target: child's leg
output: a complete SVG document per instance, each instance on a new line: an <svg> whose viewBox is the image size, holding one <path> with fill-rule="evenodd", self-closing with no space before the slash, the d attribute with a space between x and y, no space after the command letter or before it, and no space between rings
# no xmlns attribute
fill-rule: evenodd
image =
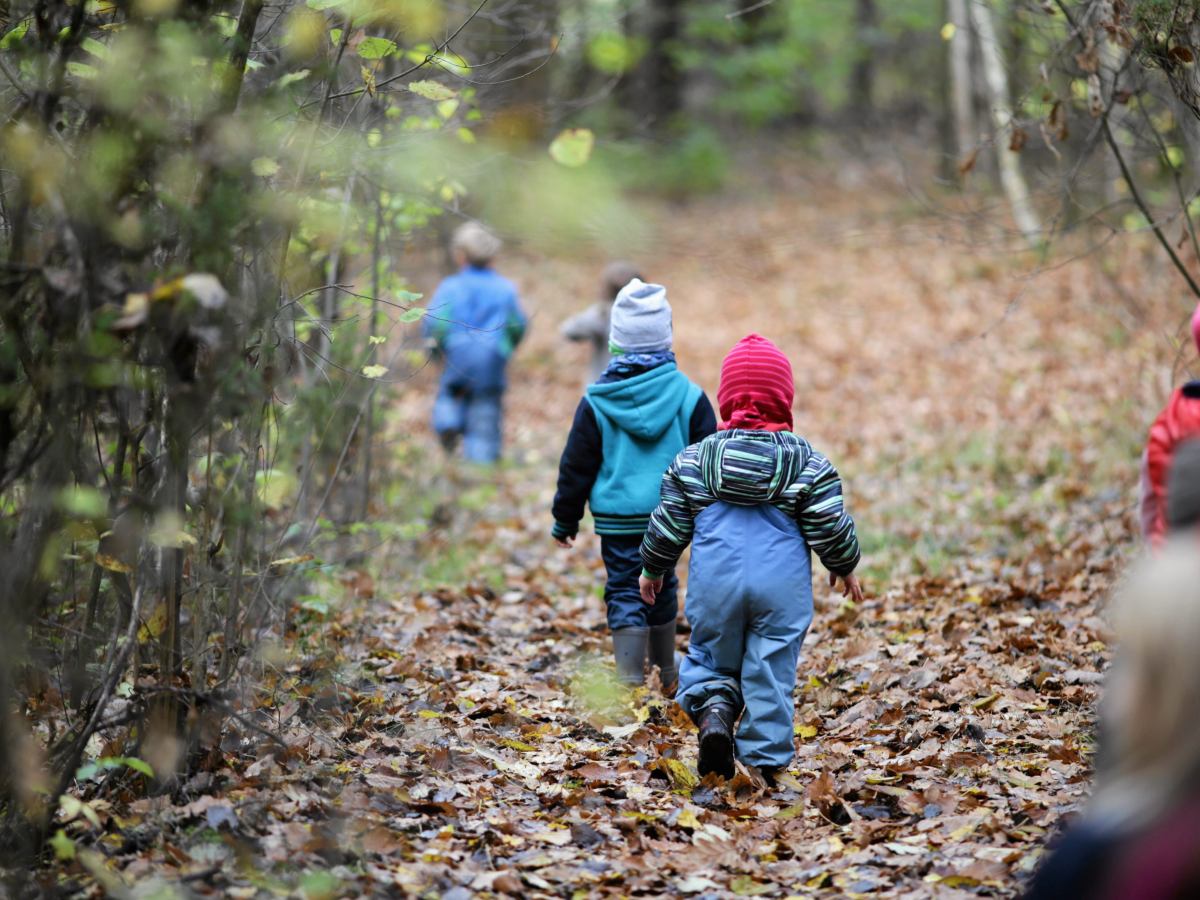
<svg viewBox="0 0 1200 900"><path fill-rule="evenodd" d="M650 628L669 622L673 625L677 611L678 582L673 572L664 581L664 587L655 605L651 607L642 602L638 586L638 578L642 569L640 553L641 536L601 535L601 552L606 568L605 598L608 624L614 638L614 649L620 677L627 683L640 684L643 679Z"/></svg>
<svg viewBox="0 0 1200 900"><path fill-rule="evenodd" d="M453 387L443 383L440 388L433 407L432 424L444 449L449 453L454 450L465 428L466 422L466 398L461 388Z"/></svg>
<svg viewBox="0 0 1200 900"><path fill-rule="evenodd" d="M706 590L704 581L695 579L696 561L693 555L693 573L690 578L686 614L692 629L688 649L680 667L676 700L695 722L699 722L705 708L717 703L728 704L737 713L742 709L742 695L739 681L744 639L744 611L739 597Z"/></svg>
<svg viewBox="0 0 1200 900"><path fill-rule="evenodd" d="M498 461L501 452L502 394L498 391L471 392L467 401L465 412L464 456L468 461L489 464Z"/></svg>
<svg viewBox="0 0 1200 900"><path fill-rule="evenodd" d="M738 758L750 765L775 768L788 765L794 754L794 704L793 695L800 649L813 616L811 592L804 581L798 588L794 582L773 599L756 603L755 615L746 635L745 652L741 667L741 682L745 711L738 728L736 744Z"/></svg>

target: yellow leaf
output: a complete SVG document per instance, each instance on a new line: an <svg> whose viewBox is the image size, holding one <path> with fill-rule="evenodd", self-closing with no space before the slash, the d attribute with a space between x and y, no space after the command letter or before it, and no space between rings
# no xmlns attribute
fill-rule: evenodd
<svg viewBox="0 0 1200 900"><path fill-rule="evenodd" d="M533 752L537 750L536 747L527 743L513 739L505 738L500 743L504 746L520 752Z"/></svg>
<svg viewBox="0 0 1200 900"><path fill-rule="evenodd" d="M440 718L442 714L434 710L425 709L418 711L418 716L424 718Z"/></svg>
<svg viewBox="0 0 1200 900"><path fill-rule="evenodd" d="M122 562L115 557L108 554L101 553L97 553L95 557L95 563L106 570L125 574L129 574L133 571L132 567Z"/></svg>
<svg viewBox="0 0 1200 900"><path fill-rule="evenodd" d="M694 788L699 782L699 778L688 766L678 759L665 757L661 757L654 763L654 768L667 774L673 788L687 790Z"/></svg>
<svg viewBox="0 0 1200 900"><path fill-rule="evenodd" d="M700 828L700 823L694 811L689 807L685 807L680 813L675 823L680 827L694 829Z"/></svg>
<svg viewBox="0 0 1200 900"><path fill-rule="evenodd" d="M311 561L315 558L311 553L283 558L272 561L269 565L274 568L281 568L300 564Z"/></svg>
<svg viewBox="0 0 1200 900"><path fill-rule="evenodd" d="M386 374L388 370L387 366L378 365L367 365L362 368L361 372L364 377L374 379L379 378Z"/></svg>
<svg viewBox="0 0 1200 900"><path fill-rule="evenodd" d="M1000 696L997 692L975 701L970 705L977 709L986 709L996 702Z"/></svg>
<svg viewBox="0 0 1200 900"><path fill-rule="evenodd" d="M144 643L163 634L166 629L167 621L167 613L165 604L159 604L148 620L138 630L138 641Z"/></svg>
<svg viewBox="0 0 1200 900"><path fill-rule="evenodd" d="M957 26L953 22L948 22L944 24L940 30L940 36L945 41L951 41L957 32Z"/></svg>
<svg viewBox="0 0 1200 900"><path fill-rule="evenodd" d="M809 740L817 735L818 731L817 727L812 725L797 725L795 728L795 734L805 740Z"/></svg>

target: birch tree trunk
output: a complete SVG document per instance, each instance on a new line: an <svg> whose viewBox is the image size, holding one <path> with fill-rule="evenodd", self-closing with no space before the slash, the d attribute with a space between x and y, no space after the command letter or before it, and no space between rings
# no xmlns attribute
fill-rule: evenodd
<svg viewBox="0 0 1200 900"><path fill-rule="evenodd" d="M970 59L971 27L966 8L966 0L946 0L947 19L955 28L948 44L950 95L956 150L960 163L976 148L977 136L973 108Z"/></svg>
<svg viewBox="0 0 1200 900"><path fill-rule="evenodd" d="M1041 229L1024 176L1021 171L1019 154L1009 149L1013 131L1013 116L1009 99L1008 82L990 9L985 0L969 0L970 17L979 41L980 52L996 138L996 152L1001 184L1009 203L1018 229L1027 242L1035 246L1041 241Z"/></svg>

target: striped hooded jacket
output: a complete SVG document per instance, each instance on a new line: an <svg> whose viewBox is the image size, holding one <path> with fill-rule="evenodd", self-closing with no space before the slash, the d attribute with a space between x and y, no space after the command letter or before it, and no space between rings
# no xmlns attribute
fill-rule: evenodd
<svg viewBox="0 0 1200 900"><path fill-rule="evenodd" d="M845 508L840 477L828 459L803 438L791 432L736 429L721 431L680 452L662 479L660 504L654 511L640 550L646 576L656 578L674 568L693 534L697 517L708 507L720 501L736 505L751 506L768 503L796 520L803 538L829 571L843 576L853 572L861 556L854 522Z"/></svg>

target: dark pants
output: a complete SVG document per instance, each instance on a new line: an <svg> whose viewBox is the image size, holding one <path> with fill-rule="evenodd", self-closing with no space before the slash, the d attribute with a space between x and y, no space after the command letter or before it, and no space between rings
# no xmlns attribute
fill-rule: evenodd
<svg viewBox="0 0 1200 900"><path fill-rule="evenodd" d="M664 577L663 588L652 607L643 603L639 591L639 577L642 571L642 562L639 551L643 536L617 536L601 535L601 552L607 575L605 594L608 625L611 630L632 627L645 627L659 625L675 621L678 610L678 580L673 570Z"/></svg>

